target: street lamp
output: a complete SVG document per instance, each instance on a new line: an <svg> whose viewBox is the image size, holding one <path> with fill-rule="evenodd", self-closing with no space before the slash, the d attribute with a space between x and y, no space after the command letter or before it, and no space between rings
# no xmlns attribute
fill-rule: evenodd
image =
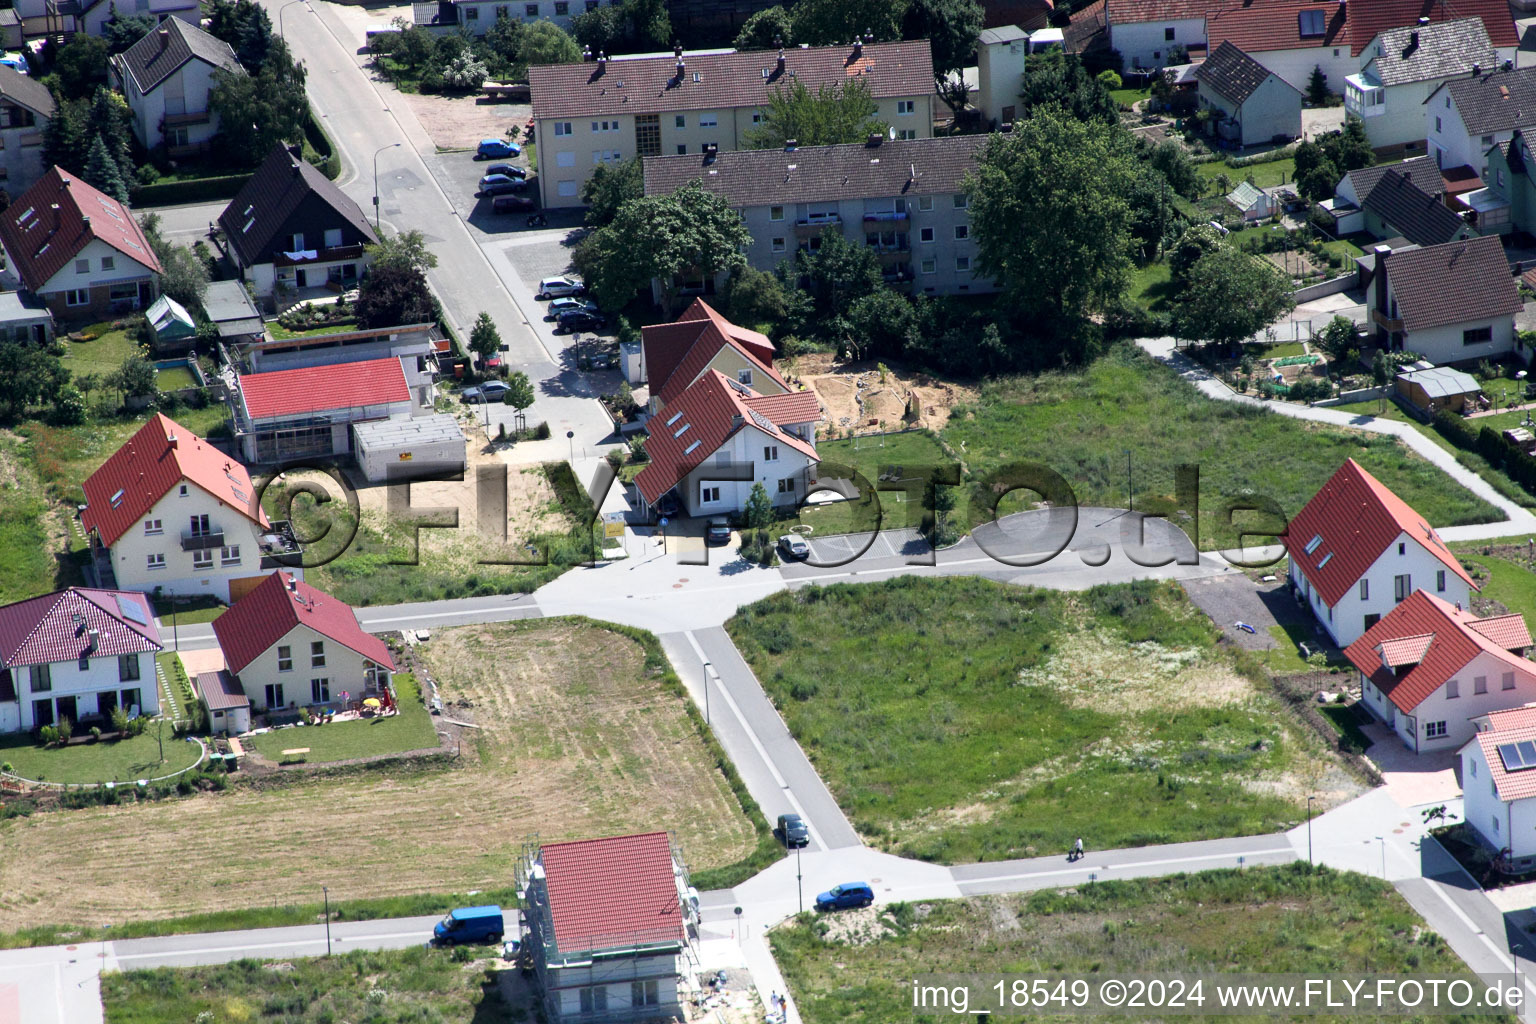
<svg viewBox="0 0 1536 1024"><path fill-rule="evenodd" d="M1385 854L1385 841L1383 836L1376 836L1376 838L1381 845L1381 852L1382 874L1384 880L1387 876Z"/></svg>
<svg viewBox="0 0 1536 1024"><path fill-rule="evenodd" d="M1313 810L1312 809L1313 801L1317 798L1313 795L1307 796L1307 815L1308 819L1307 823L1308 843L1309 867L1313 866L1312 823Z"/></svg>
<svg viewBox="0 0 1536 1024"><path fill-rule="evenodd" d="M1132 484L1132 474L1131 453L1129 449L1123 449L1127 462L1128 511L1134 511L1134 492Z"/></svg>
<svg viewBox="0 0 1536 1024"><path fill-rule="evenodd" d="M804 914L803 895L803 876L801 870L801 847L797 845L796 850L797 884L797 889L799 905L799 913Z"/></svg>
<svg viewBox="0 0 1536 1024"><path fill-rule="evenodd" d="M283 5L279 10L279 36L284 38L283 25L283 15L287 8L299 3L307 3L307 0L289 0L289 2Z"/></svg>
<svg viewBox="0 0 1536 1024"><path fill-rule="evenodd" d="M373 168L374 186L373 203L375 210L375 224L376 232L380 231L380 202L378 182L378 156L387 149L400 147L401 143L397 142L378 148L373 157Z"/></svg>
<svg viewBox="0 0 1536 1024"><path fill-rule="evenodd" d="M710 674L712 669L712 663L706 660L704 663L704 685L703 683L706 720L706 726L710 726L709 693Z"/></svg>
<svg viewBox="0 0 1536 1024"><path fill-rule="evenodd" d="M330 917L328 897L328 886L322 886L325 904L325 918L327 949L327 957L331 956L331 940Z"/></svg>

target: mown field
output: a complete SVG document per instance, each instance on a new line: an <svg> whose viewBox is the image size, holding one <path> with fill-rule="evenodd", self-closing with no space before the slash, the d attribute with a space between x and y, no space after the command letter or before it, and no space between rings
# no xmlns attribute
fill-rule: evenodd
<svg viewBox="0 0 1536 1024"><path fill-rule="evenodd" d="M1097 849L1279 831L1303 819L1307 793L1339 801L1360 791L1314 735L1290 717L1262 680L1236 671L1209 621L1174 584L1148 582L1066 594L955 577L807 588L778 594L744 608L726 625L793 732L862 836L886 851L945 863L993 860L1064 850L1080 835Z"/></svg>

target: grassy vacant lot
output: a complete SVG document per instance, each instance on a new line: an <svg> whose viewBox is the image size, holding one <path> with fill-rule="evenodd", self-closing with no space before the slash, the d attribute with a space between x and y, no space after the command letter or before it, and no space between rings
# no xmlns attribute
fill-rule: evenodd
<svg viewBox="0 0 1536 1024"><path fill-rule="evenodd" d="M885 435L819 442L821 478L844 477L850 467L863 477L878 496L874 499L863 489L857 501L804 506L794 521L811 527L816 536L867 532L878 528L888 530L921 525L920 495L901 489L908 486L919 486L929 473L954 462L928 432L910 431ZM882 483L881 478L900 468L901 480ZM775 526L775 532L783 532L792 522L787 520Z"/></svg>
<svg viewBox="0 0 1536 1024"><path fill-rule="evenodd" d="M1496 603L1511 611L1525 615L1528 622L1536 622L1536 572L1532 568L1528 546L1517 543L1471 542L1452 545L1452 549L1464 565L1471 567L1472 574L1481 586L1480 594L1473 594L1474 608L1481 599Z"/></svg>
<svg viewBox="0 0 1536 1024"><path fill-rule="evenodd" d="M219 966L106 973L102 978L102 1000L108 1024L187 1024L206 1012L214 1022L280 1019L287 1024L330 1024L337 1021L407 1022L506 1020L493 969L469 969L449 951L420 948L385 952L353 951L330 958L302 958L275 964L246 960Z"/></svg>
<svg viewBox="0 0 1536 1024"><path fill-rule="evenodd" d="M1220 159L1196 164L1196 171L1202 177L1210 180L1224 173L1235 185L1248 179L1251 175L1255 185L1263 188L1294 181L1294 159L1288 157L1280 159L1251 164L1235 168Z"/></svg>
<svg viewBox="0 0 1536 1024"><path fill-rule="evenodd" d="M1175 464L1196 464L1200 471L1199 543L1205 550L1235 544L1235 532L1222 522L1221 506L1228 500L1268 495L1288 514L1295 514L1348 457L1353 457L1437 526L1497 521L1498 511L1446 478L1439 470L1390 438L1306 424L1256 407L1211 401L1171 371L1124 344L1082 370L1009 378L984 385L979 402L955 411L942 437L962 453L974 478L1015 461L1030 460L1047 465L1068 480L1080 504L1124 507L1126 496L1126 451L1130 451L1137 508L1172 510ZM971 512L973 523L982 518L976 501Z"/></svg>
<svg viewBox="0 0 1536 1024"><path fill-rule="evenodd" d="M0 822L0 931L70 922L90 925L317 901L325 884L336 901L378 896L382 879L392 895L461 892L510 886L514 858L529 837L553 840L653 829L673 829L695 870L733 864L757 848L756 832L691 719L686 698L667 673L658 645L581 620L542 620L437 631L424 658L440 686L449 714L481 725L453 764L336 769L320 775L297 774L251 784L236 776L228 791L150 805L80 809ZM175 864L175 870L123 873L120 864Z"/></svg>
<svg viewBox="0 0 1536 1024"><path fill-rule="evenodd" d="M286 728L253 737L244 743L274 762L283 762L282 750L303 747L311 748L304 760L311 764L341 761L436 747L439 742L431 717L422 700L419 686L411 674L401 673L393 677L401 714L385 717L333 723L322 726Z"/></svg>
<svg viewBox="0 0 1536 1024"><path fill-rule="evenodd" d="M136 737L90 743L77 743L65 748L46 749L36 744L29 735L6 737L0 744L0 762L9 762L16 774L31 780L62 783L132 782L139 779L163 777L194 765L202 755L198 745L173 736L167 724L163 739L164 761L161 760L161 743L152 729Z"/></svg>
<svg viewBox="0 0 1536 1024"><path fill-rule="evenodd" d="M1237 673L1215 644L1212 626L1175 585L1146 583L1062 594L959 578L902 578L889 583L816 587L774 595L742 610L727 627L858 831L887 851L943 862L993 860L1067 849L1077 835L1099 849L1273 831L1303 818L1306 793L1352 795L1356 790L1312 735L1292 722L1266 687Z"/></svg>
<svg viewBox="0 0 1536 1024"><path fill-rule="evenodd" d="M858 920L798 920L770 934L775 956L807 1024L883 1024L911 1017L911 977L922 973L1045 972L1115 976L1183 972L1463 974L1466 966L1387 883L1361 875L1289 866L1238 871L1225 870L1147 881L1099 883L1071 890L891 906L854 912ZM1127 1016L1030 1016L1029 1021L1127 1021ZM1396 1021L1447 1021L1448 1017L1392 1017Z"/></svg>

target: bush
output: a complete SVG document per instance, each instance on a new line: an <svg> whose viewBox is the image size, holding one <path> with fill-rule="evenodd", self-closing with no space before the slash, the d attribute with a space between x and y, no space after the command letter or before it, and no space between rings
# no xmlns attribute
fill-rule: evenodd
<svg viewBox="0 0 1536 1024"><path fill-rule="evenodd" d="M110 722L114 731L121 737L126 734L129 723L129 719L126 710L120 706L113 708L110 714Z"/></svg>
<svg viewBox="0 0 1536 1024"><path fill-rule="evenodd" d="M68 716L61 716L58 721L57 726L57 733L59 741L62 745L67 745L72 737L73 731L73 723Z"/></svg>
<svg viewBox="0 0 1536 1024"><path fill-rule="evenodd" d="M92 726L90 730L90 742L94 743L98 741L103 733L100 727Z"/></svg>

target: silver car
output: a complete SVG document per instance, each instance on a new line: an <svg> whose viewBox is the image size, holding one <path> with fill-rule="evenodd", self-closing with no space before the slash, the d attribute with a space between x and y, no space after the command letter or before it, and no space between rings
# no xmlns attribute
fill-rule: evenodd
<svg viewBox="0 0 1536 1024"><path fill-rule="evenodd" d="M787 557L799 560L807 559L811 553L811 548L807 541L798 534L787 534L779 537L779 545Z"/></svg>
<svg viewBox="0 0 1536 1024"><path fill-rule="evenodd" d="M585 294L586 290L585 285L578 281L565 277L553 277L540 280L536 297L540 301L563 296L580 296Z"/></svg>

